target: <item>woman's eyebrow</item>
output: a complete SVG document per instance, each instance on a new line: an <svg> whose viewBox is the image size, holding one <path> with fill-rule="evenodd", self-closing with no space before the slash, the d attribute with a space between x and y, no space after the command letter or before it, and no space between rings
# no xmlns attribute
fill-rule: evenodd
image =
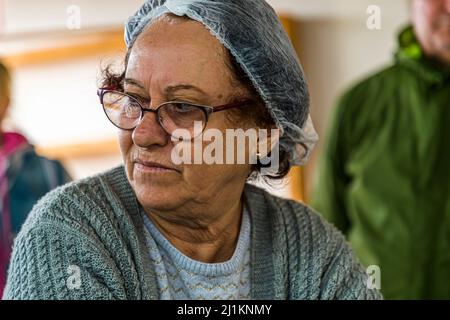
<svg viewBox="0 0 450 320"><path fill-rule="evenodd" d="M193 90L197 92L206 97L210 97L209 96L206 92L199 88L195 86L188 84L179 84L177 85L169 86L164 89L164 92L166 96L170 96L180 90Z"/></svg>
<svg viewBox="0 0 450 320"><path fill-rule="evenodd" d="M208 98L210 97L205 91L198 87L188 84L180 84L176 85L172 85L165 88L164 91L165 96L170 99L176 95L177 91L186 90L192 90L202 95L203 98ZM143 90L146 90L144 86L140 84L137 80L130 78L125 78L124 80L124 84L129 85L131 85L139 88Z"/></svg>
<svg viewBox="0 0 450 320"><path fill-rule="evenodd" d="M129 78L125 78L124 80L124 84L132 85L142 89L143 90L145 90L144 86L143 86L137 81L133 79Z"/></svg>

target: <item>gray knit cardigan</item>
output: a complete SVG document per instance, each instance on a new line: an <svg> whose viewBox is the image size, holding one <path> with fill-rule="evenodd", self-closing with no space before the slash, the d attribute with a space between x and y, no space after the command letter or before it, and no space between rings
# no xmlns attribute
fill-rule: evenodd
<svg viewBox="0 0 450 320"><path fill-rule="evenodd" d="M158 299L158 288L145 240L143 222L136 197L127 179L123 165L101 174L63 186L48 194L35 206L15 241L4 299ZM366 273L355 259L343 236L332 226L303 204L274 196L259 188L247 183L243 195L249 206L252 222L251 273L251 295L253 299L377 299L382 298L377 290L368 288Z"/></svg>

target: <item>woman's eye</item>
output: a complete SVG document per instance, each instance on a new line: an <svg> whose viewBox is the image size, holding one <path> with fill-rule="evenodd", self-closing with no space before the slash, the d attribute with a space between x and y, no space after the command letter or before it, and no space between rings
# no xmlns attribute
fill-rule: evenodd
<svg viewBox="0 0 450 320"><path fill-rule="evenodd" d="M179 104L175 104L174 107L175 111L182 113L189 112L196 108L195 107L191 105L182 103L177 103Z"/></svg>
<svg viewBox="0 0 450 320"><path fill-rule="evenodd" d="M140 96L136 94L132 93L131 93L126 92L124 93L131 97L134 99L129 99L130 101L132 100L136 102L137 101L142 104L148 104L150 100L146 98Z"/></svg>
<svg viewBox="0 0 450 320"><path fill-rule="evenodd" d="M138 102L130 99L127 103L127 107L133 108L136 107L134 108L139 108L139 106Z"/></svg>

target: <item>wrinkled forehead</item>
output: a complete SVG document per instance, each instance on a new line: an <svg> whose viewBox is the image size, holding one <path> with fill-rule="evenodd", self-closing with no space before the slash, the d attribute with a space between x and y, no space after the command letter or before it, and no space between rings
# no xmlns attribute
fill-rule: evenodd
<svg viewBox="0 0 450 320"><path fill-rule="evenodd" d="M219 40L210 33L203 24L185 17L178 17L171 14L165 14L146 26L142 32L136 39L131 49L138 47L140 52L135 52L138 50L132 50L137 54L141 54L146 51L169 48L179 48L180 53L190 54L190 50L194 50L202 51L209 54L213 54L219 58L223 56L226 50Z"/></svg>
<svg viewBox="0 0 450 320"><path fill-rule="evenodd" d="M130 50L129 57L129 62L151 62L153 56L159 60L153 62L159 64L163 63L167 60L172 60L171 63L184 64L197 64L201 65L208 64L213 67L215 63L224 61L227 49L200 23L195 20L174 18L168 15L164 15L159 19L149 24L137 38ZM177 24L172 22L178 20Z"/></svg>
<svg viewBox="0 0 450 320"><path fill-rule="evenodd" d="M137 38L130 50L125 77L140 81L143 87L149 89L153 84L161 88L168 85L173 85L181 83L188 83L202 88L203 91L212 92L227 91L233 78L232 74L226 64L226 48L199 22L188 19L179 19L168 16L167 20L163 17L147 26Z"/></svg>

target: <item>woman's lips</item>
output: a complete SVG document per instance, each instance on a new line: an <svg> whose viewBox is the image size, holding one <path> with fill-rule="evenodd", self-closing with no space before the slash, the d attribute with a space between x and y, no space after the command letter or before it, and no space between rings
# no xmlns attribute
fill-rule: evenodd
<svg viewBox="0 0 450 320"><path fill-rule="evenodd" d="M150 173L164 173L177 172L179 171L175 169L155 162L150 162L139 160L135 160L135 167L138 171Z"/></svg>

